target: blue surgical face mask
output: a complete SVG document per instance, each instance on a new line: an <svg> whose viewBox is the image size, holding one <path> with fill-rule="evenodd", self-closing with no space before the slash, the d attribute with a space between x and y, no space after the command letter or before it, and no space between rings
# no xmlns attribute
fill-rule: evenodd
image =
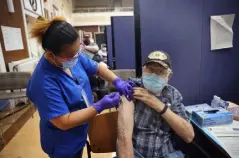
<svg viewBox="0 0 239 158"><path fill-rule="evenodd" d="M142 76L143 82L144 87L149 91L157 96L159 96L161 93L163 89L167 83L167 78L164 78L157 75L153 73L148 73L144 72Z"/></svg>
<svg viewBox="0 0 239 158"><path fill-rule="evenodd" d="M67 61L62 62L58 59L57 58L53 53L52 54L54 55L55 59L56 59L60 62L62 63L62 67L60 68L66 69L67 68L71 68L75 66L77 64L78 60L79 53L78 53L73 57L74 59ZM57 65L56 62L55 64ZM59 65L58 67L60 67Z"/></svg>
<svg viewBox="0 0 239 158"><path fill-rule="evenodd" d="M62 66L63 69L70 68L74 67L77 63L78 62L78 58L74 59L70 61L66 61L62 63L62 64L63 68Z"/></svg>

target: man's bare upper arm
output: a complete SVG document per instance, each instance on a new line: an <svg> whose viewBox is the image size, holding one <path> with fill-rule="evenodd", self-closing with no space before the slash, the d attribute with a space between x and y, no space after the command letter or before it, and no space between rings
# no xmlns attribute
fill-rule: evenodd
<svg viewBox="0 0 239 158"><path fill-rule="evenodd" d="M118 111L118 135L127 139L131 139L132 138L134 122L134 106L135 106L133 102L129 102L125 97L122 97L122 104L120 104Z"/></svg>
<svg viewBox="0 0 239 158"><path fill-rule="evenodd" d="M133 154L134 154L133 149L132 136L133 132L134 120L134 104L133 102L129 102L125 97L122 97L122 104L120 104L118 111L118 126L117 143L118 157L121 158L130 158L134 157Z"/></svg>

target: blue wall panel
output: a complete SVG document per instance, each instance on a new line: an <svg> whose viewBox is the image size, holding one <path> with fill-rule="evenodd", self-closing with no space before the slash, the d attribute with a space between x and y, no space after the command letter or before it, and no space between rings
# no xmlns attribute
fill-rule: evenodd
<svg viewBox="0 0 239 158"><path fill-rule="evenodd" d="M108 54L107 58L108 62L108 66L113 67L113 57L112 42L112 31L111 26L106 26L106 31L105 29L106 33L107 38L106 36L107 42L107 54L108 52L107 56Z"/></svg>
<svg viewBox="0 0 239 158"><path fill-rule="evenodd" d="M172 59L174 74L172 81L170 83L180 90L184 97L184 101L185 105L206 102L209 104L214 94L218 95L227 100L231 100L239 103L239 66L238 62L239 56L239 21L238 17L239 7L239 0L165 0L147 0L149 1L140 0L141 31L142 55L143 60L147 58L148 53L156 49L163 50L169 53ZM234 48L215 51L210 51L210 15L232 14L230 13L237 13L234 26Z"/></svg>
<svg viewBox="0 0 239 158"><path fill-rule="evenodd" d="M141 31L142 59L143 63L150 52L156 50L163 50L167 52L171 57L174 74L170 84L176 87L183 95L185 104L192 104L198 102L199 86L200 63L201 57L201 44L202 8L203 4L201 0L146 0L140 0Z"/></svg>
<svg viewBox="0 0 239 158"><path fill-rule="evenodd" d="M116 65L116 69L134 69L135 67L135 44L134 24L134 20L132 16L125 16L121 17L113 17L112 20L113 30L111 31L114 31L114 37L115 55Z"/></svg>
<svg viewBox="0 0 239 158"><path fill-rule="evenodd" d="M202 57L201 68L200 91L200 102L209 102L212 98L213 94L220 95L223 99L235 101L239 103L239 60L239 16L239 0L204 0L203 15L203 19L202 42ZM225 49L214 51L210 51L210 16L213 15L234 14L232 13L237 13L234 25L233 27L234 31L234 47L230 49Z"/></svg>

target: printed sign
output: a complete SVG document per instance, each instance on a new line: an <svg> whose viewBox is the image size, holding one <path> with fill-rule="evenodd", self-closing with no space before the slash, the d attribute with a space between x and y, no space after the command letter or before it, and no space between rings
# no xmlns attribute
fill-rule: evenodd
<svg viewBox="0 0 239 158"><path fill-rule="evenodd" d="M38 15L42 15L42 7L41 0L24 0L24 8L29 11L33 13Z"/></svg>

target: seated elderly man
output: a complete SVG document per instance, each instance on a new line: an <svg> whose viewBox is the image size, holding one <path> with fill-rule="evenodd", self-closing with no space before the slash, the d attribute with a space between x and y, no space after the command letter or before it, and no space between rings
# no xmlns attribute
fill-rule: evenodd
<svg viewBox="0 0 239 158"><path fill-rule="evenodd" d="M118 125L118 138L117 143L118 153L118 157L123 158L183 158L184 156L182 152L175 149L174 142L172 135L175 133L188 143L192 142L194 135L193 127L189 122L188 118L185 112L185 106L181 103L182 99L182 96L178 90L171 85L167 84L173 73L172 72L171 62L168 54L162 51L155 51L149 55L147 60L143 68L143 72L142 79L131 79L136 83L137 87L135 87L133 97L136 102L128 102L125 98L119 108Z"/></svg>

